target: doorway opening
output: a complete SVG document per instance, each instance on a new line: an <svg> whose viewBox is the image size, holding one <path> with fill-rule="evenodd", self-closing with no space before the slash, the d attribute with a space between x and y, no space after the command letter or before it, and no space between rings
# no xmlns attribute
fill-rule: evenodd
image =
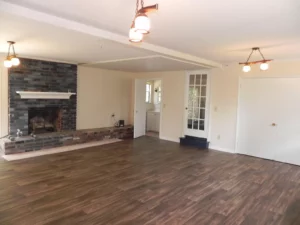
<svg viewBox="0 0 300 225"><path fill-rule="evenodd" d="M161 103L162 95L161 96L162 91L161 84L161 80L148 80L146 84L146 99L145 97L146 103L146 136L149 136L159 138L160 124Z"/></svg>
<svg viewBox="0 0 300 225"><path fill-rule="evenodd" d="M159 138L160 134L161 113L162 95L162 79L136 79L135 84L135 106L134 125L135 129L134 130L134 137L136 138L142 136L148 136L152 137Z"/></svg>

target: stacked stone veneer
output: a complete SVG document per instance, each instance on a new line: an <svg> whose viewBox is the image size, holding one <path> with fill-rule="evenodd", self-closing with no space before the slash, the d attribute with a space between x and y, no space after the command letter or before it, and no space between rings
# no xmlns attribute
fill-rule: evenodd
<svg viewBox="0 0 300 225"><path fill-rule="evenodd" d="M117 138L122 139L133 138L133 126L124 126L126 127L103 128L82 130L63 132L58 132L39 135L34 138L30 136L17 138L16 140L4 140L1 147L5 154L11 154L27 152L58 147L91 142L96 141L100 141L106 139Z"/></svg>
<svg viewBox="0 0 300 225"><path fill-rule="evenodd" d="M29 59L22 58L20 66L9 69L9 131L10 135L15 135L18 129L22 130L24 135L28 134L28 108L33 107L58 107L62 109L62 130L76 130L76 115L77 99L76 95L71 96L71 98L66 100L56 99L21 99L19 94L15 91L31 91L54 92L72 92L77 93L77 65L61 63Z"/></svg>

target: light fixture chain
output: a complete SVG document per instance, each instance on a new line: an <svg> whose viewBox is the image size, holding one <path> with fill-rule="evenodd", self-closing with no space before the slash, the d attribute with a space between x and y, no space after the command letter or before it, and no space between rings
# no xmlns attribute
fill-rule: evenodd
<svg viewBox="0 0 300 225"><path fill-rule="evenodd" d="M254 51L254 50L253 48L248 58L246 63L248 63Z"/></svg>
<svg viewBox="0 0 300 225"><path fill-rule="evenodd" d="M10 55L11 44L10 43L8 48L7 59Z"/></svg>
<svg viewBox="0 0 300 225"><path fill-rule="evenodd" d="M137 15L139 8L138 10L139 6L139 0L137 0L136 3L136 9L135 14Z"/></svg>
<svg viewBox="0 0 300 225"><path fill-rule="evenodd" d="M16 57L15 48L14 49L14 44L12 44L13 54L14 57Z"/></svg>
<svg viewBox="0 0 300 225"><path fill-rule="evenodd" d="M264 61L265 59L265 58L263 54L261 52L259 48L258 50L263 59Z"/></svg>

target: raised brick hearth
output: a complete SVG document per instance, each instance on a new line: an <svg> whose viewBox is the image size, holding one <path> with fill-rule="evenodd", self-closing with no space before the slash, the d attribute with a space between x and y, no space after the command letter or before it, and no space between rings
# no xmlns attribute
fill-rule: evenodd
<svg viewBox="0 0 300 225"><path fill-rule="evenodd" d="M114 127L108 128L90 129L73 131L59 132L43 134L39 135L34 138L30 136L28 136L17 138L13 141L9 140L3 140L2 145L2 150L4 150L4 154L12 154L26 152L35 151L39 150L72 145L85 143L107 139L117 138L122 139L133 138L133 126L126 126L124 127Z"/></svg>

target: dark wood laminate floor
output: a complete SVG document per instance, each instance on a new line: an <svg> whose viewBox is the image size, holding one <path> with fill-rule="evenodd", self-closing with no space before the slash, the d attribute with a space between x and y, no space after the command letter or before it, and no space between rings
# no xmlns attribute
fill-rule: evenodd
<svg viewBox="0 0 300 225"><path fill-rule="evenodd" d="M148 224L164 224L177 225L181 224L210 225L214 224L237 225L275 224L294 225L300 224L300 167L245 156L235 155L213 151L203 151L191 148L184 148L175 143L168 142L149 137L144 137L134 141L130 140L118 143L81 150L12 162L0 161L0 224L10 225L31 224L68 224L72 225L83 224L126 224L131 225Z"/></svg>

